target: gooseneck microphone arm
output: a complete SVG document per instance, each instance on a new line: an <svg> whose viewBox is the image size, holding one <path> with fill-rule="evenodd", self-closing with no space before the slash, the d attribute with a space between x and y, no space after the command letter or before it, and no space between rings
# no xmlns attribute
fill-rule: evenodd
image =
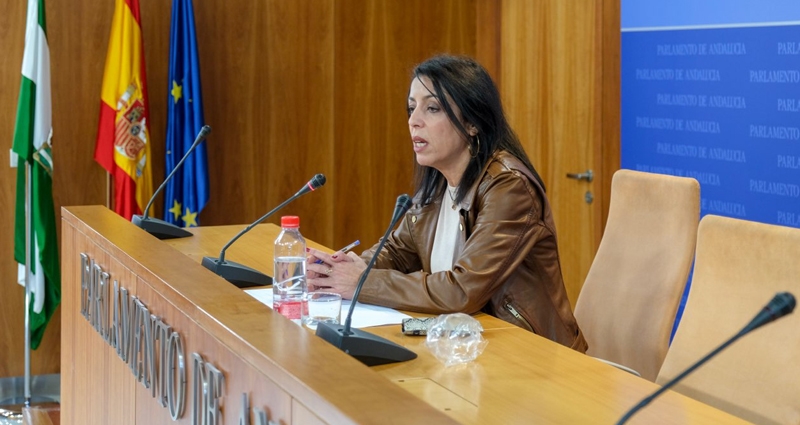
<svg viewBox="0 0 800 425"><path fill-rule="evenodd" d="M352 298L352 300L344 325L344 333L348 335L351 334L351 322L356 303L367 276L373 267L390 233L398 221L411 206L411 201L408 195L404 194L398 197L392 219L389 226L386 230L384 235L381 239L375 252L363 273L361 274Z"/></svg>
<svg viewBox="0 0 800 425"><path fill-rule="evenodd" d="M164 189L166 185L173 177L181 166L193 151L211 132L211 127L208 125L204 125L201 129L193 143L178 163L173 168L171 172L155 192L148 203L144 211L143 216L145 219L149 217L149 211L153 203L156 196Z"/></svg>
<svg viewBox="0 0 800 425"><path fill-rule="evenodd" d="M194 150L211 132L211 127L204 124L193 143L173 169L151 197L142 215L135 215L131 218L133 223L148 232L161 239L167 239L191 236L191 233L171 223L162 220L149 217L149 211L155 199L163 190L168 182L171 180L178 170Z"/></svg>
<svg viewBox="0 0 800 425"><path fill-rule="evenodd" d="M304 194L315 190L325 184L326 180L325 176L321 174L317 174L301 189L295 194L248 226L240 232L225 245L220 252L219 261L224 262L225 253L229 246L230 246L243 235L285 206Z"/></svg>
<svg viewBox="0 0 800 425"><path fill-rule="evenodd" d="M243 288L255 286L263 286L271 284L272 280L265 274L249 267L233 262L225 261L225 252L233 243L257 225L294 200L307 193L313 191L327 183L324 174L317 174L296 193L292 196L248 226L233 237L222 249L218 258L208 257L204 257L201 264L238 287Z"/></svg>
<svg viewBox="0 0 800 425"><path fill-rule="evenodd" d="M355 290L344 326L322 322L317 325L316 335L365 364L369 366L405 361L416 358L417 354L391 341L358 329L351 329L351 320L360 291L381 250L391 231L397 222L405 213L411 205L410 198L405 194L398 197L394 214L390 225L387 229L366 269L362 272Z"/></svg>
<svg viewBox="0 0 800 425"><path fill-rule="evenodd" d="M741 337L762 326L786 315L791 313L795 307L796 301L793 295L787 292L783 292L777 294L761 311L753 320L735 335L681 373L672 379L652 394L642 400L625 414L617 423L617 425L622 425L628 420L637 412L646 406L656 398L695 370Z"/></svg>
<svg viewBox="0 0 800 425"><path fill-rule="evenodd" d="M675 377L652 394L642 400L625 414L617 423L617 425L622 425L630 419L633 415L646 406L659 396L695 370L748 332L743 330L738 333L701 359L683 372Z"/></svg>

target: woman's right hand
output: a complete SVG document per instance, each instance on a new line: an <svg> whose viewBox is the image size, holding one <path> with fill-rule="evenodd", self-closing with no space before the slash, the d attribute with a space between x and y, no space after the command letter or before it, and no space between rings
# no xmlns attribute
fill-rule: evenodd
<svg viewBox="0 0 800 425"><path fill-rule="evenodd" d="M352 252L345 254L338 251L331 255L309 247L307 261L307 282L311 291L323 287L327 291L338 293L345 299L351 299L361 273L366 269L366 264L359 256Z"/></svg>

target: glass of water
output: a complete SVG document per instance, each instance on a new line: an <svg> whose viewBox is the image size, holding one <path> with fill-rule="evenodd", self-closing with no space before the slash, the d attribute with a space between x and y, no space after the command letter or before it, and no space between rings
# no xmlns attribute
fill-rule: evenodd
<svg viewBox="0 0 800 425"><path fill-rule="evenodd" d="M304 320L304 324L311 329L316 329L319 322L336 324L340 323L341 314L342 298L340 294L329 292L310 292L307 296L307 302L308 314Z"/></svg>

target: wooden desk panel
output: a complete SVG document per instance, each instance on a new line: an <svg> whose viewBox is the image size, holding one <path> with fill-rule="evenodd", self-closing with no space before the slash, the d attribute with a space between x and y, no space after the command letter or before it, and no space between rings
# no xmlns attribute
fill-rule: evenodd
<svg viewBox="0 0 800 425"><path fill-rule="evenodd" d="M191 362L192 353L197 353L222 371L224 376L221 424L238 424L242 392L248 393L251 407L268 410L270 420L277 420L282 424L300 424L313 419L332 424L383 424L388 416L394 423L413 424L433 422L452 423L451 419L310 333L294 324L201 266L196 258L191 258L160 241L103 207L68 207L62 210L63 235L62 244L62 313L65 331L62 335L62 416L64 424L172 424L168 413L135 378L128 366L81 314L81 277L80 254L85 253L147 306L150 313L159 316L183 337L187 366L186 410L178 423L190 423L192 415L193 368ZM202 238L193 236L190 243L196 243Z"/></svg>
<svg viewBox="0 0 800 425"><path fill-rule="evenodd" d="M424 337L403 336L398 325L369 328L371 332L398 343L416 352L420 356L413 361L372 367L373 371L463 424L518 424L542 423L565 424L613 424L632 406L658 388L656 384L632 375L526 331L491 316L482 314L477 316L485 329L484 336L489 342L484 353L473 363L447 368L426 349ZM748 422L669 390L629 422L633 424L709 424L714 423L739 424ZM226 257L269 274L272 270L272 243L280 230L274 224L259 225L231 247ZM200 262L204 255L218 256L219 248L245 226L221 226L191 229L195 237L165 242Z"/></svg>
<svg viewBox="0 0 800 425"><path fill-rule="evenodd" d="M123 424L135 423L135 405L132 401L135 396L135 384L127 365L121 361L83 317L80 313L80 268L79 253L87 253L99 263L114 277L126 283L131 291L136 292L136 280L132 273L106 251L91 243L83 232L78 231L74 227L64 225L62 236L62 301L60 309L64 326L62 330L60 422L64 424L104 424L117 422ZM106 397L113 393L115 397Z"/></svg>

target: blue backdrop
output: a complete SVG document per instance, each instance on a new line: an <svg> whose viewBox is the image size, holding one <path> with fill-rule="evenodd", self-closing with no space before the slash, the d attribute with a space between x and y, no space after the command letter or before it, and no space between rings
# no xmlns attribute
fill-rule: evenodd
<svg viewBox="0 0 800 425"><path fill-rule="evenodd" d="M705 1L698 5L683 1L631 1L623 2L622 65L622 167L631 169L694 177L701 183L702 214L710 213L800 228L800 20L800 5L799 1ZM772 20L754 23L755 18Z"/></svg>
<svg viewBox="0 0 800 425"><path fill-rule="evenodd" d="M621 69L621 163L623 168L697 178L701 185L701 215L714 214L800 228L800 0L622 0Z"/></svg>

